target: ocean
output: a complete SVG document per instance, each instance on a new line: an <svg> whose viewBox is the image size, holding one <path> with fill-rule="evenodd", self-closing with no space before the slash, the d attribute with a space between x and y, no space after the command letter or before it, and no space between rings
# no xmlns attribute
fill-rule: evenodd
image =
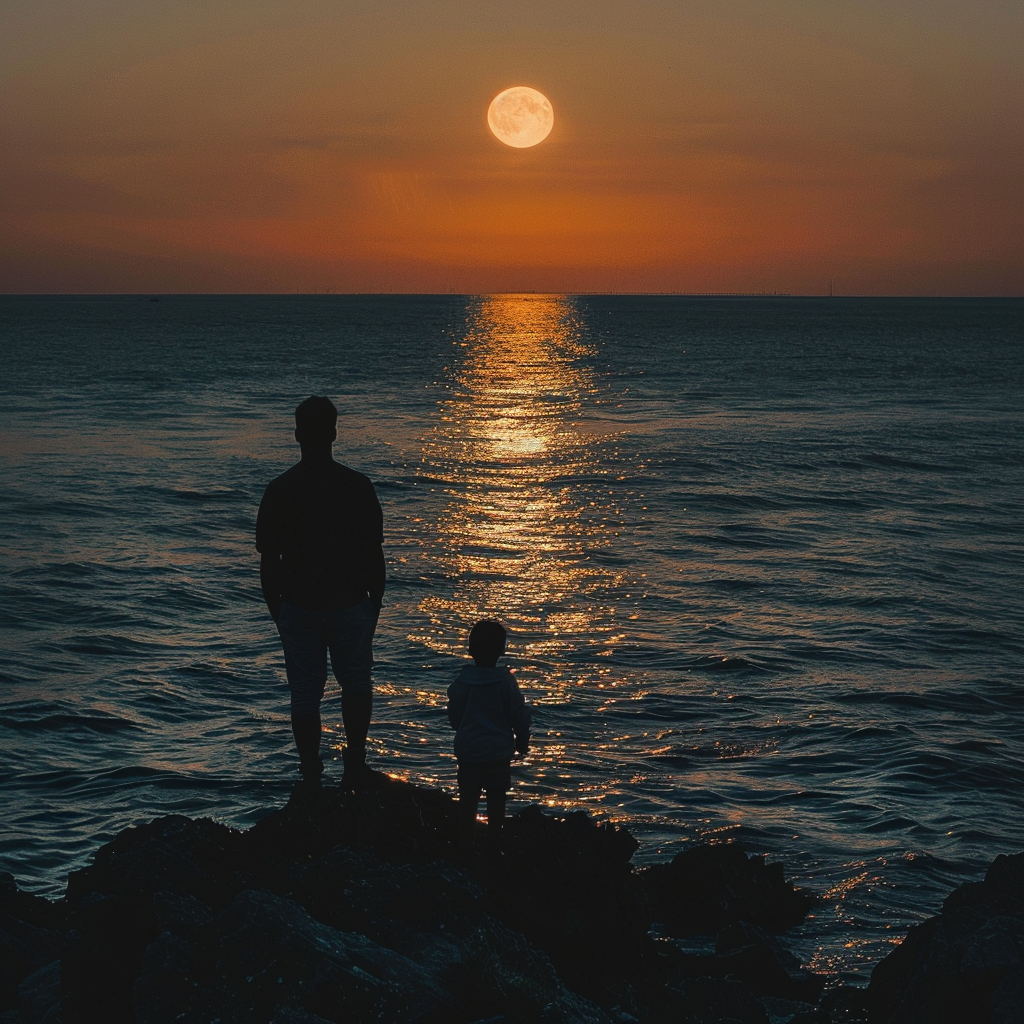
<svg viewBox="0 0 1024 1024"><path fill-rule="evenodd" d="M125 826L175 812L246 826L285 801L296 777L280 644L261 600L252 530L264 485L296 460L292 410L308 394L329 394L341 411L335 457L373 478L384 510L389 584L376 642L372 765L402 778L455 791L444 691L461 664L468 627L481 616L499 617L510 630L508 659L534 709L534 750L514 774L510 813L532 801L625 824L641 843L636 863L668 858L696 841L735 841L784 864L788 876L820 895L811 919L785 939L808 967L856 982L958 883L979 878L994 855L1024 851L1024 300L528 296L0 297L0 866L34 892L59 896L68 873ZM340 778L340 706L332 687L325 708L330 777Z"/></svg>

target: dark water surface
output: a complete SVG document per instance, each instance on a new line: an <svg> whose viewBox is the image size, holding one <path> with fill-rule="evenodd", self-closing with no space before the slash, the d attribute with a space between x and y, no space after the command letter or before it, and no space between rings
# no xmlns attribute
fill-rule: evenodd
<svg viewBox="0 0 1024 1024"><path fill-rule="evenodd" d="M259 593L252 527L264 484L296 458L289 417L309 393L329 393L341 409L336 457L373 477L385 511L390 585L378 635L373 761L410 780L455 788L444 700L469 624L486 613L502 617L513 635L509 659L535 708L536 751L516 773L512 809L526 801L581 808L626 824L644 843L637 860L667 856L697 839L734 840L783 860L790 874L825 897L791 943L811 967L861 979L899 936L998 853L1024 850L1024 301L616 298L533 296L480 297L0 298L0 865L36 891L59 893L67 873L125 825L174 811L246 825L286 798L294 778L282 657ZM336 756L340 719L336 694L326 707Z"/></svg>

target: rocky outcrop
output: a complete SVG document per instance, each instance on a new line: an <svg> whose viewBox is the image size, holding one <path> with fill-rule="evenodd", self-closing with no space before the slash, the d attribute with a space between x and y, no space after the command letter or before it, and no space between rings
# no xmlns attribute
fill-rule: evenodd
<svg viewBox="0 0 1024 1024"><path fill-rule="evenodd" d="M62 914L58 906L49 901L20 891L11 875L0 873L0 1008L12 1006L18 1002L18 990L24 979L58 959L62 943Z"/></svg>
<svg viewBox="0 0 1024 1024"><path fill-rule="evenodd" d="M66 896L56 904L20 893L9 878L0 887L0 1024L27 1022L178 1024L305 1024L382 1021L392 1024L719 1024L819 1024L858 1020L858 996L840 988L822 996L823 979L802 969L777 936L805 916L811 898L786 882L781 869L729 845L693 848L670 863L638 870L630 862L637 845L628 832L577 813L558 818L530 807L508 821L502 857L484 856L458 845L452 799L442 793L388 780L372 791L353 795L329 788L314 802L294 798L244 833L213 822L170 816L127 830L99 850L90 866L69 876ZM714 953L690 955L669 938L652 938L652 922L660 933L718 935Z"/></svg>
<svg viewBox="0 0 1024 1024"><path fill-rule="evenodd" d="M962 885L947 897L940 914L910 929L903 943L874 968L869 988L870 1021L874 1024L1024 1024L1024 854L996 857L982 882Z"/></svg>
<svg viewBox="0 0 1024 1024"><path fill-rule="evenodd" d="M813 901L809 893L796 889L785 880L781 863L768 864L765 857L748 857L739 846L731 845L700 845L681 852L669 864L655 865L643 870L644 885L669 935L714 934L738 922L747 922L771 932L783 931L804 921Z"/></svg>

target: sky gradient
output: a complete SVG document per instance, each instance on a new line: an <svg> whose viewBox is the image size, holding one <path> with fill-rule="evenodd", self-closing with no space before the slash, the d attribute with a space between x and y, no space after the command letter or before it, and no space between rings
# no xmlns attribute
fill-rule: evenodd
<svg viewBox="0 0 1024 1024"><path fill-rule="evenodd" d="M832 280L836 294L1024 295L1024 6L1018 0L846 2L557 2L357 2L198 0L20 0L0 7L0 292L360 292L633 291L826 293ZM486 128L486 107L497 91L518 84L539 88L554 104L555 130L533 150L504 147Z"/></svg>

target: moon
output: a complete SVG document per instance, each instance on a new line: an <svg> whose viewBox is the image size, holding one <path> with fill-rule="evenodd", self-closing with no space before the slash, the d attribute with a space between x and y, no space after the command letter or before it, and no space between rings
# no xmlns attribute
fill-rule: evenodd
<svg viewBox="0 0 1024 1024"><path fill-rule="evenodd" d="M502 142L514 148L527 148L537 145L549 135L554 123L552 104L543 94L532 88L524 86L516 86L504 90L493 98L487 112L488 124L493 134Z"/></svg>

